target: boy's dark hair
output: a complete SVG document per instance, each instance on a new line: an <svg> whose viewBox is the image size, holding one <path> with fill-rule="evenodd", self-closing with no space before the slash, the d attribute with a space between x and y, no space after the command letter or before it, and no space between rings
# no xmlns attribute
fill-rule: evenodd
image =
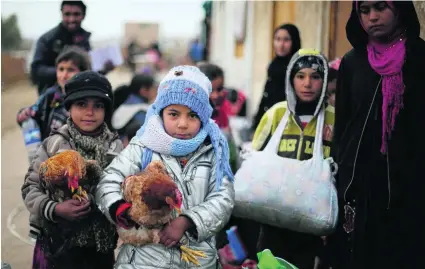
<svg viewBox="0 0 425 269"><path fill-rule="evenodd" d="M62 12L63 8L65 5L78 6L82 9L82 12L85 16L86 12L86 5L82 2L84 1L62 1L61 6L61 10Z"/></svg>
<svg viewBox="0 0 425 269"><path fill-rule="evenodd" d="M81 72L86 71L91 69L91 65L88 54L86 51L76 46L69 46L64 48L57 58L56 57L55 66L57 67L59 63L66 61L72 61L73 64L77 66L80 71Z"/></svg>
<svg viewBox="0 0 425 269"><path fill-rule="evenodd" d="M153 77L151 75L145 74L136 74L132 79L130 84L128 85L122 85L117 88L116 89L113 93L114 95L114 101L113 110L117 109L118 107L126 101L130 94L139 94L139 92L142 87L146 88L150 88L154 85L155 81Z"/></svg>
<svg viewBox="0 0 425 269"><path fill-rule="evenodd" d="M138 74L133 77L129 86L129 88L130 92L134 94L138 94L141 88L150 88L154 85L155 81L153 77L151 75L145 74Z"/></svg>
<svg viewBox="0 0 425 269"><path fill-rule="evenodd" d="M210 81L212 81L216 79L221 77L224 78L224 73L222 69L218 66L207 62L203 62L198 64L198 67L202 73L203 73L207 76Z"/></svg>

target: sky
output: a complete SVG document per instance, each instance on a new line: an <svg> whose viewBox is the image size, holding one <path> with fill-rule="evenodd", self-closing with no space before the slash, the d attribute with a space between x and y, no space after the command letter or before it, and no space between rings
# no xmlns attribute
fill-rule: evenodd
<svg viewBox="0 0 425 269"><path fill-rule="evenodd" d="M204 17L204 12L202 8L202 0L102 0L84 0L87 7L87 12L86 17L82 24L83 28L92 33L91 40L96 41L115 38L123 36L124 32L124 24L126 21L137 22L156 22L160 24L160 37L173 38L177 37L190 38L197 36L200 32L201 28L201 22ZM60 5L61 1L55 0L46 1L38 0L1 0L1 13L3 17L16 13L18 17L18 23L23 37L33 39L37 38L44 33L57 25L61 21Z"/></svg>

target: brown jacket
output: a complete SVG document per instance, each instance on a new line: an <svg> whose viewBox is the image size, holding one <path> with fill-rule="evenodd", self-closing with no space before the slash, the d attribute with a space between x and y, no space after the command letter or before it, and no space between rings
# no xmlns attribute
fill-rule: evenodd
<svg viewBox="0 0 425 269"><path fill-rule="evenodd" d="M50 199L46 192L40 184L38 171L42 162L59 152L72 149L75 150L76 148L68 130L68 125L65 125L52 133L49 137L44 140L37 152L37 156L31 164L25 177L24 183L21 189L22 197L26 206L30 213L30 229L29 236L35 238L39 235L43 219L49 221L54 221L53 214L57 202ZM124 148L116 133L111 133L109 137L105 142L105 148L108 148L107 154L108 162L109 162ZM94 201L94 197L92 197L92 201Z"/></svg>

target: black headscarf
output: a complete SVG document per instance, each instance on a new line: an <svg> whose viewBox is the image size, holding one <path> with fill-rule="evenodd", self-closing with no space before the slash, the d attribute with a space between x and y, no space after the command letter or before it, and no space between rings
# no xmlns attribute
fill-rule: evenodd
<svg viewBox="0 0 425 269"><path fill-rule="evenodd" d="M401 23L406 29L406 34L407 38L418 38L420 31L420 24L415 9L414 5L412 1L392 1L393 5L399 13ZM352 5L352 9L350 17L346 25L346 32L347 38L351 44L355 48L365 48L368 43L368 35L363 28L360 23L356 8L356 2L358 1L353 1ZM358 5L360 5L362 1L359 1Z"/></svg>
<svg viewBox="0 0 425 269"><path fill-rule="evenodd" d="M291 37L292 41L292 45L291 50L289 54L285 56L276 56L270 64L267 72L268 76L263 95L256 115L253 121L252 128L255 129L259 123L263 115L270 107L279 102L286 100L285 89L286 70L289 63L293 55L300 49L301 45L301 41L299 32L298 28L294 25L290 24L284 24L275 29L273 35L273 39L278 30L286 30Z"/></svg>
<svg viewBox="0 0 425 269"><path fill-rule="evenodd" d="M295 25L291 24L283 24L274 30L273 38L278 31L283 29L286 30L291 37L292 41L292 45L291 50L289 54L285 56L276 56L273 60L269 66L268 71L268 77L273 79L282 80L284 84L285 78L286 68L289 62L292 57L301 47L301 41L299 31ZM284 88L283 91L284 93Z"/></svg>

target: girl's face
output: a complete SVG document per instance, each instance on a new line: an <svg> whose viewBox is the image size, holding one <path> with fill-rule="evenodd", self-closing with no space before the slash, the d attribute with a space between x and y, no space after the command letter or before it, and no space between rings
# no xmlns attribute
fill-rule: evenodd
<svg viewBox="0 0 425 269"><path fill-rule="evenodd" d="M365 1L361 3L359 9L360 19L363 26L365 30L371 38L379 40L379 39L391 36L395 32L398 25L398 20L395 14L386 1Z"/></svg>
<svg viewBox="0 0 425 269"><path fill-rule="evenodd" d="M328 101L330 105L335 106L335 102L336 90L337 79L335 79L329 82L328 81L327 89Z"/></svg>
<svg viewBox="0 0 425 269"><path fill-rule="evenodd" d="M180 139L186 140L195 137L198 133L201 126L201 122L199 116L189 108L183 105L170 105L163 110L163 119L165 131L171 136L175 138Z"/></svg>
<svg viewBox="0 0 425 269"><path fill-rule="evenodd" d="M69 80L76 74L80 72L79 68L70 60L66 61L63 61L58 64L56 68L57 81L62 90L64 90L64 86L68 80Z"/></svg>
<svg viewBox="0 0 425 269"><path fill-rule="evenodd" d="M297 97L303 102L311 102L316 100L320 96L322 89L323 84L323 80L319 73L315 70L311 68L303 68L296 73L294 78L293 83Z"/></svg>
<svg viewBox="0 0 425 269"><path fill-rule="evenodd" d="M70 108L70 115L72 120L74 124L78 126L78 128L85 132L92 132L99 128L103 124L105 116L105 108L104 104L101 99L95 98L83 98L85 99L78 100L73 103Z"/></svg>
<svg viewBox="0 0 425 269"><path fill-rule="evenodd" d="M274 35L274 39L273 43L275 52L277 56L283 57L288 55L291 51L292 47L292 39L287 30L283 29L278 29Z"/></svg>
<svg viewBox="0 0 425 269"><path fill-rule="evenodd" d="M224 81L223 77L219 77L211 81L212 87L212 91L210 95L210 98L214 105L216 106L220 106L222 103L225 97L225 94L223 90L224 89L223 84L224 86Z"/></svg>

